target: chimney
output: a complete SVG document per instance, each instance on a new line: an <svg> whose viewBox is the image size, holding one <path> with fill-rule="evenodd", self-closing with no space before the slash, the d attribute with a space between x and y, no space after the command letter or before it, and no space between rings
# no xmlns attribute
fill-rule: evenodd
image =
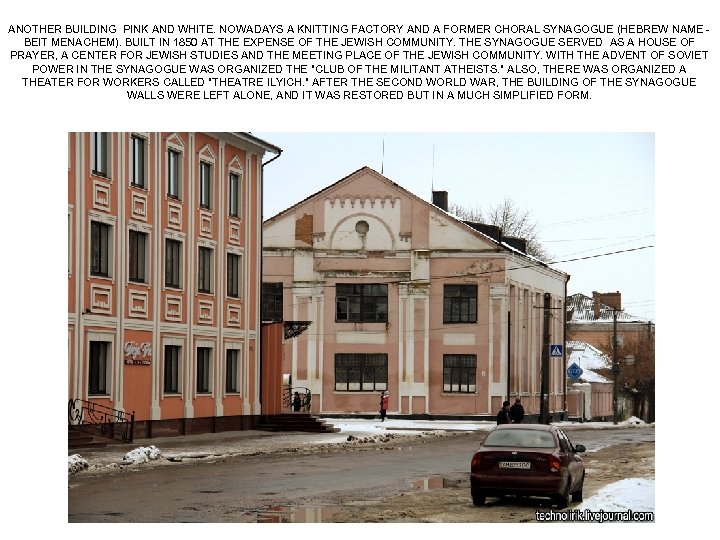
<svg viewBox="0 0 720 540"><path fill-rule="evenodd" d="M433 199L432 201L434 205L438 207L447 212L448 210L448 191L433 191L432 194Z"/></svg>

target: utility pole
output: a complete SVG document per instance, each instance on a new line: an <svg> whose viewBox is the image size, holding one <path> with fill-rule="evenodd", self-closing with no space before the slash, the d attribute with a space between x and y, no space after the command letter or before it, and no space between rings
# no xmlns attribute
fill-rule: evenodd
<svg viewBox="0 0 720 540"><path fill-rule="evenodd" d="M544 304L543 308L544 312L543 323L543 342L541 360L541 391L540 414L540 424L549 424L549 376L550 320L550 313L551 293L544 293Z"/></svg>
<svg viewBox="0 0 720 540"><path fill-rule="evenodd" d="M621 292L600 294L593 292L593 296L594 302L601 303L609 307L613 310L613 336L612 341L613 359L611 371L613 375L613 423L618 425L619 409L619 375L620 369L617 356L618 343L617 334L617 315L618 311L622 311L621 304ZM600 309L600 305L595 305L596 317Z"/></svg>

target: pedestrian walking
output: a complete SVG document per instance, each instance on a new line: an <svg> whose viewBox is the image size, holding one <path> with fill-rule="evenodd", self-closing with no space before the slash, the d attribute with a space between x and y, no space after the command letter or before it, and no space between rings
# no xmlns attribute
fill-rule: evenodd
<svg viewBox="0 0 720 540"><path fill-rule="evenodd" d="M389 399L389 392L385 391L381 392L380 407L380 411L381 421L384 422L386 417Z"/></svg>
<svg viewBox="0 0 720 540"><path fill-rule="evenodd" d="M522 406L520 398L516 398L515 403L511 406L509 411L509 415L511 422L517 424L522 423L524 416L524 407Z"/></svg>
<svg viewBox="0 0 720 540"><path fill-rule="evenodd" d="M497 415L497 423L498 425L502 424L506 424L510 423L509 414L510 403L507 400L503 402L503 405Z"/></svg>

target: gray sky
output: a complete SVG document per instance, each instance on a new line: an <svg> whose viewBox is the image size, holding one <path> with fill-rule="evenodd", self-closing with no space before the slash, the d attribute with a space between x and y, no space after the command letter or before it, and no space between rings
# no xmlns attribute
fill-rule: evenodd
<svg viewBox="0 0 720 540"><path fill-rule="evenodd" d="M655 249L655 238L654 133L324 133L254 132L258 136L283 149L282 156L265 168L264 219L274 215L364 166L371 167L425 200L431 200L432 189L448 191L449 203L486 210L510 197L521 211L527 210L536 222L541 241L557 263L553 266L570 274L569 293L622 292L623 308L630 314L650 320L655 319Z"/></svg>

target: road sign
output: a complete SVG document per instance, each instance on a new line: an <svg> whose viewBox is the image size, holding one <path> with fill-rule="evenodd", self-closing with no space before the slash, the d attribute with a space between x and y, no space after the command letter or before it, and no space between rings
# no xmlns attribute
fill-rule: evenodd
<svg viewBox="0 0 720 540"><path fill-rule="evenodd" d="M550 356L553 357L562 357L563 355L563 345L559 344L554 344L550 345Z"/></svg>
<svg viewBox="0 0 720 540"><path fill-rule="evenodd" d="M579 379L583 372L582 368L579 367L574 361L567 369L567 374L571 379L575 380Z"/></svg>

